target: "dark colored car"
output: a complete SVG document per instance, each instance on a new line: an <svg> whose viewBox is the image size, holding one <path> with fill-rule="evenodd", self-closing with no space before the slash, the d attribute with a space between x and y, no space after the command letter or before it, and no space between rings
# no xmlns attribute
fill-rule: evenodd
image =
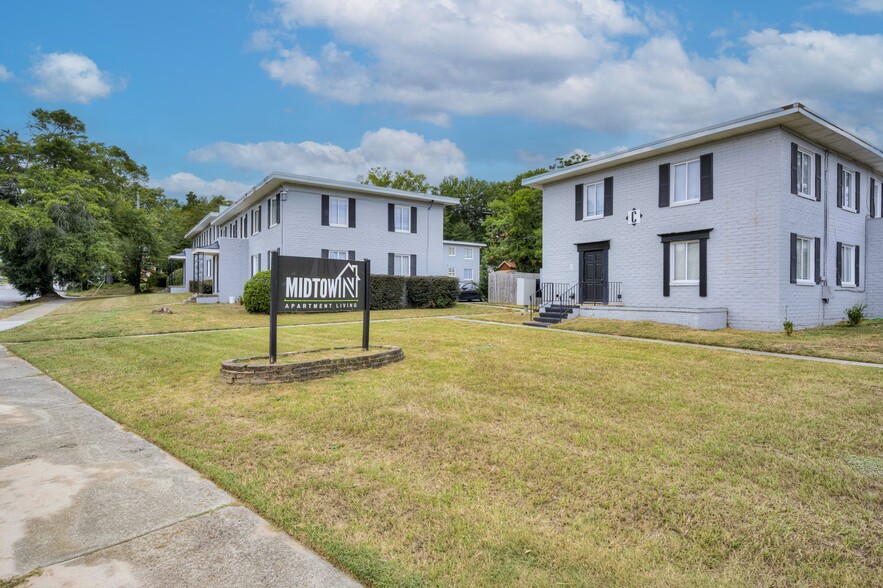
<svg viewBox="0 0 883 588"><path fill-rule="evenodd" d="M460 284L460 292L458 298L459 301L464 302L481 302L483 301L476 283L472 282L465 282Z"/></svg>

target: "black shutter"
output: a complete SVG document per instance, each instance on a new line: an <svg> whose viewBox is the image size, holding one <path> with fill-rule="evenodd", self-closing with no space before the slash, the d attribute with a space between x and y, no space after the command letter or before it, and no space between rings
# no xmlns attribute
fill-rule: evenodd
<svg viewBox="0 0 883 588"><path fill-rule="evenodd" d="M267 228L271 227L273 224L273 219L272 217L273 213L275 196L267 201L268 204L267 209L268 216L267 217Z"/></svg>
<svg viewBox="0 0 883 588"><path fill-rule="evenodd" d="M872 177L870 180L869 199L869 215L872 219L876 217L876 205L875 198L876 182Z"/></svg>
<svg viewBox="0 0 883 588"><path fill-rule="evenodd" d="M582 184L575 185L575 220L579 221L583 220L584 214L583 209L584 199L584 195L583 190L584 188Z"/></svg>
<svg viewBox="0 0 883 588"><path fill-rule="evenodd" d="M329 226L329 195L321 195L321 208L322 206L321 215L321 224L324 226Z"/></svg>
<svg viewBox="0 0 883 588"><path fill-rule="evenodd" d="M668 207L670 202L670 164L664 164L659 166L659 207ZM667 289L666 290L666 296L668 296Z"/></svg>
<svg viewBox="0 0 883 588"><path fill-rule="evenodd" d="M356 198L348 198L348 228L356 228Z"/></svg>
<svg viewBox="0 0 883 588"><path fill-rule="evenodd" d="M861 183L860 177L860 172L856 171L854 174L854 191L855 209L856 213L860 213L861 209L861 191L860 187Z"/></svg>
<svg viewBox="0 0 883 588"><path fill-rule="evenodd" d="M410 275L412 276L416 276L417 274L417 255L415 254L411 254L410 257Z"/></svg>
<svg viewBox="0 0 883 588"><path fill-rule="evenodd" d="M329 250L327 249L321 249L321 258L326 259L329 257Z"/></svg>
<svg viewBox="0 0 883 588"><path fill-rule="evenodd" d="M393 253L389 253L388 256L388 274L390 275L394 275L395 273L395 254Z"/></svg>
<svg viewBox="0 0 883 588"><path fill-rule="evenodd" d="M275 221L277 224L280 223L281 217L281 194L276 195L275 217Z"/></svg>
<svg viewBox="0 0 883 588"><path fill-rule="evenodd" d="M612 216L613 212L614 181L613 177L608 177L604 179L604 216Z"/></svg>
<svg viewBox="0 0 883 588"><path fill-rule="evenodd" d="M700 201L705 201L713 199L713 154L711 153L700 156Z"/></svg>
<svg viewBox="0 0 883 588"><path fill-rule="evenodd" d="M836 250L836 285L839 286L842 284L842 243L837 241Z"/></svg>
<svg viewBox="0 0 883 588"><path fill-rule="evenodd" d="M262 205L259 205L257 211L257 225L256 229L259 233L262 229Z"/></svg>
<svg viewBox="0 0 883 588"><path fill-rule="evenodd" d="M836 168L837 178L837 207L843 208L843 165L838 163Z"/></svg>
<svg viewBox="0 0 883 588"><path fill-rule="evenodd" d="M798 147L796 143L792 142L791 145L791 194L798 195Z"/></svg>
<svg viewBox="0 0 883 588"><path fill-rule="evenodd" d="M349 261L350 260L355 260L355 253L357 253L353 250L349 250L347 256Z"/></svg>
<svg viewBox="0 0 883 588"><path fill-rule="evenodd" d="M411 233L417 233L417 206L412 206L410 211L411 215L411 223L410 221L411 229Z"/></svg>
<svg viewBox="0 0 883 588"><path fill-rule="evenodd" d="M790 283L795 284L797 283L797 235L794 233L790 233Z"/></svg>
<svg viewBox="0 0 883 588"><path fill-rule="evenodd" d="M817 237L814 241L814 269L815 283L820 285L821 281L821 239Z"/></svg>
<svg viewBox="0 0 883 588"><path fill-rule="evenodd" d="M815 156L815 195L817 201L821 201L822 189L822 162L821 155L817 154Z"/></svg>
<svg viewBox="0 0 883 588"><path fill-rule="evenodd" d="M395 232L395 205L391 203L388 203L388 232Z"/></svg>
<svg viewBox="0 0 883 588"><path fill-rule="evenodd" d="M854 283L857 288L860 284L860 278L859 274L860 268L860 246L856 245L854 248Z"/></svg>
<svg viewBox="0 0 883 588"><path fill-rule="evenodd" d="M663 296L667 298L670 294L670 242L663 242L663 253L664 257L663 262Z"/></svg>
<svg viewBox="0 0 883 588"><path fill-rule="evenodd" d="M707 245L708 239L699 239L699 262L700 266L699 271L700 275L699 280L699 293L700 297L707 297Z"/></svg>

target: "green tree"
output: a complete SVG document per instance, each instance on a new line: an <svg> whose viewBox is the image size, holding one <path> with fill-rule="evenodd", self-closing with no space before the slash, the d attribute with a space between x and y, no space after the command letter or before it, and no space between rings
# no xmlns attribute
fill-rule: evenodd
<svg viewBox="0 0 883 588"><path fill-rule="evenodd" d="M162 191L146 187L147 170L133 161L123 149L88 140L83 122L65 110L33 110L27 128L31 136L25 141L12 131L0 131L0 258L11 283L27 294L53 294L53 284L83 283L97 279L106 271L123 271L136 290L140 281L140 268L133 267L134 251L148 247L148 254L160 257L167 253L175 203L164 197Z"/></svg>
<svg viewBox="0 0 883 588"><path fill-rule="evenodd" d="M493 183L472 177L461 179L450 176L443 179L438 188L440 195L459 199L459 204L445 207L444 238L450 240L482 242L486 239L484 220L490 213L490 203L494 194Z"/></svg>
<svg viewBox="0 0 883 588"><path fill-rule="evenodd" d="M551 169L559 169L586 162L591 160L591 155L580 151L577 151L566 157L556 157L554 163L548 167Z"/></svg>
<svg viewBox="0 0 883 588"><path fill-rule="evenodd" d="M491 214L485 220L484 225L487 232L488 247L486 253L486 264L496 265L506 260L514 260L520 271L531 272L538 272L542 263L542 191L531 188L521 188L505 199L498 199L490 203Z"/></svg>
<svg viewBox="0 0 883 588"><path fill-rule="evenodd" d="M407 169L401 171L395 172L384 167L372 167L366 176L360 176L356 179L362 184L386 187L402 190L423 193L437 193L437 189L429 184L427 178L424 174L416 173Z"/></svg>

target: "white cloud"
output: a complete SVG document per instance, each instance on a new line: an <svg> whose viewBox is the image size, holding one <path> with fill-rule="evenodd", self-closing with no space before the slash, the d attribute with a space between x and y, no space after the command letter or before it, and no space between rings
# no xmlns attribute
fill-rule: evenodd
<svg viewBox="0 0 883 588"><path fill-rule="evenodd" d="M800 100L838 120L854 117L873 120L870 126L883 129L878 97L883 85L883 36L839 34L817 30L781 31L770 29L751 32L722 49L724 55L707 57L689 53L677 37L667 32L678 28L672 16L649 9L637 10L618 0L513 0L504 4L493 0L440 0L430 3L411 0L276 0L278 25L291 33L304 26L328 29L332 40L317 49L286 41L261 63L269 76L284 85L300 87L322 98L353 104L385 102L401 105L408 114L422 120L449 126L452 116L512 115L576 125L607 132L640 132L657 137ZM883 9L883 0L854 0L853 5L866 11ZM740 57L727 56L730 51L739 51Z"/></svg>
<svg viewBox="0 0 883 588"><path fill-rule="evenodd" d="M86 104L96 99L107 97L113 90L124 87L123 83L114 82L111 76L99 69L96 63L85 55L71 52L65 53L52 53L40 55L31 72L33 83L29 89L30 93L37 98L49 100L70 100Z"/></svg>
<svg viewBox="0 0 883 588"><path fill-rule="evenodd" d="M244 170L255 171L265 174L276 171L349 181L367 173L371 167L384 166L393 170L409 169L426 175L431 182L437 182L447 175L460 176L466 174L466 159L464 153L451 140L427 140L421 135L408 131L383 128L364 133L359 146L348 150L338 145L308 141L298 143L276 142L241 143L219 142L193 151L187 156L190 160L203 163L220 161Z"/></svg>
<svg viewBox="0 0 883 588"><path fill-rule="evenodd" d="M222 195L232 200L236 200L251 188L248 184L222 179L206 180L191 173L179 172L160 179L151 181L150 186L162 188L168 195L179 197L191 191L198 196L209 196Z"/></svg>
<svg viewBox="0 0 883 588"><path fill-rule="evenodd" d="M858 14L883 12L883 0L853 0L846 3L846 10L853 13Z"/></svg>
<svg viewBox="0 0 883 588"><path fill-rule="evenodd" d="M0 82L10 81L14 76L13 73L0 63Z"/></svg>

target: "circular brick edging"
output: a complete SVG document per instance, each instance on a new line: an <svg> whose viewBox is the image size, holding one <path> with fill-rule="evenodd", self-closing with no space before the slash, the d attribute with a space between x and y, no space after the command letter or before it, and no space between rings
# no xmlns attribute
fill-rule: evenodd
<svg viewBox="0 0 883 588"><path fill-rule="evenodd" d="M370 346L368 351L360 356L334 359L308 360L310 354L337 350L362 349L359 345L279 354L279 357L303 356L305 360L287 363L265 364L248 364L253 360L267 361L268 356L258 356L228 360L222 362L220 371L222 380L228 384L263 384L293 382L322 378L345 372L378 367L404 360L404 353L400 347L392 346Z"/></svg>

